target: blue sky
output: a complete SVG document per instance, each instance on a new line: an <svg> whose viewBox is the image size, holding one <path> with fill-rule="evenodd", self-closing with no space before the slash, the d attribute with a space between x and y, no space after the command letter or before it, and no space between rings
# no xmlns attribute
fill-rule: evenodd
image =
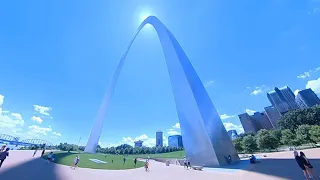
<svg viewBox="0 0 320 180"><path fill-rule="evenodd" d="M277 86L281 87L287 85L294 90L310 87L320 94L320 49L320 0L295 1L289 0L250 1L214 0L200 0L196 1L186 0L141 0L137 1L121 0L98 0L94 1L74 0L65 1L61 0L47 1L33 0L31 1L0 1L0 105L1 109L0 120L0 132L24 138L39 138L57 143L62 142L77 143L82 136L80 144L85 145L109 81L117 63L143 18L155 14L173 33L183 48L204 84L223 121L228 129L242 130L237 115L249 111L259 111L270 104L266 97L266 92ZM179 132L178 120L164 59L159 41L153 28L148 26L141 31L130 51L113 96L100 141L102 146L116 145L122 143L131 143L137 139L145 139L145 145L155 145L155 131L163 130L165 136Z"/></svg>

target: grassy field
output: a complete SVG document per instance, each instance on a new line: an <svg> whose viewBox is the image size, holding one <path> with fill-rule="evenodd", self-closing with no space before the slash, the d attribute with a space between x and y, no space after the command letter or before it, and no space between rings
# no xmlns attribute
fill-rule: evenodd
<svg viewBox="0 0 320 180"><path fill-rule="evenodd" d="M72 152L70 153L62 151L56 151L58 152L54 152L55 156L55 163L71 166L73 165L73 161L77 154L80 158L80 161L78 165L78 166L83 168L102 169L116 170L127 169L131 169L135 168L134 165L134 160L136 157L145 158L149 156L151 157L149 158L183 158L184 154L184 151L179 151L175 152L158 154L145 155L131 155L125 156L126 160L126 162L124 165L123 160L124 156L122 155L100 154L89 154ZM98 163L96 163L88 159L96 159L107 162L106 164ZM139 162L138 160L136 168L142 167L144 166L144 162ZM47 158L47 152L44 157L45 158ZM113 159L113 164L112 162Z"/></svg>

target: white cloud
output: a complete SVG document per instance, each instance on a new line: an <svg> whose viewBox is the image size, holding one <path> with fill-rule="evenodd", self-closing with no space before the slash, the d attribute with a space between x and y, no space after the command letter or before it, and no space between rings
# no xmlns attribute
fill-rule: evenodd
<svg viewBox="0 0 320 180"><path fill-rule="evenodd" d="M24 121L22 118L21 114L17 113L13 113L9 114L9 111L4 111L1 107L4 103L4 96L0 94L0 132L3 133L13 134L14 136L13 132L17 132L17 129L19 129L24 125Z"/></svg>
<svg viewBox="0 0 320 180"><path fill-rule="evenodd" d="M235 116L233 115L222 114L221 116L220 114L220 118L223 120L227 119L232 118Z"/></svg>
<svg viewBox="0 0 320 180"><path fill-rule="evenodd" d="M309 88L311 88L315 93L320 94L320 78L319 78L315 80L312 80L308 81L306 86L307 90Z"/></svg>
<svg viewBox="0 0 320 180"><path fill-rule="evenodd" d="M250 114L248 115L253 115L256 111L248 109L246 109L246 113Z"/></svg>
<svg viewBox="0 0 320 180"><path fill-rule="evenodd" d="M134 146L134 142L140 140L144 141L143 142L143 146L152 147L156 145L156 139L150 137L145 134L143 134L139 136L134 138L130 137L123 137L121 141L117 143L102 143L103 145L103 147L113 147L118 146L122 144L128 144L132 146ZM165 147L168 143L166 136L163 135L163 144Z"/></svg>
<svg viewBox="0 0 320 180"><path fill-rule="evenodd" d="M179 135L181 134L177 131L173 129L169 129L167 133L169 135Z"/></svg>
<svg viewBox="0 0 320 180"><path fill-rule="evenodd" d="M34 106L34 110L40 113L41 114L49 116L50 115L49 112L50 111L53 109L50 107L43 106L37 105L32 105Z"/></svg>
<svg viewBox="0 0 320 180"><path fill-rule="evenodd" d="M0 94L0 106L3 104L4 100L4 96Z"/></svg>
<svg viewBox="0 0 320 180"><path fill-rule="evenodd" d="M33 126L29 126L29 128L28 135L32 137L39 138L41 136L46 136L48 132L51 132L52 130L51 128L41 127L37 125L31 125Z"/></svg>
<svg viewBox="0 0 320 180"><path fill-rule="evenodd" d="M21 114L17 113L11 113L11 117L12 116L16 119L22 120L22 118Z"/></svg>
<svg viewBox="0 0 320 180"><path fill-rule="evenodd" d="M180 129L180 123L176 123L173 127L174 128Z"/></svg>
<svg viewBox="0 0 320 180"><path fill-rule="evenodd" d="M37 116L32 116L31 120L38 122L38 123L42 123L43 120L41 120L43 119Z"/></svg>
<svg viewBox="0 0 320 180"><path fill-rule="evenodd" d="M300 90L298 89L294 91L295 96L297 96L297 95Z"/></svg>
<svg viewBox="0 0 320 180"><path fill-rule="evenodd" d="M268 89L270 88L266 87L266 85L260 85L262 86L258 86L254 88L254 90L249 94L254 95L258 95L263 93L267 91L268 91Z"/></svg>
<svg viewBox="0 0 320 180"><path fill-rule="evenodd" d="M297 78L302 79L304 79L310 77L310 75L311 71L307 72L305 72L297 76Z"/></svg>
<svg viewBox="0 0 320 180"><path fill-rule="evenodd" d="M240 134L244 132L244 130L242 126L243 125L236 125L230 122L226 122L224 123L223 123L227 131L230 130L236 130L238 134Z"/></svg>
<svg viewBox="0 0 320 180"><path fill-rule="evenodd" d="M52 134L56 135L57 136L62 136L62 134L61 133L53 132ZM99 141L99 143L100 143L100 142Z"/></svg>
<svg viewBox="0 0 320 180"><path fill-rule="evenodd" d="M209 86L213 85L214 81L213 80L209 80L211 81L208 81L204 83L204 87L209 87Z"/></svg>

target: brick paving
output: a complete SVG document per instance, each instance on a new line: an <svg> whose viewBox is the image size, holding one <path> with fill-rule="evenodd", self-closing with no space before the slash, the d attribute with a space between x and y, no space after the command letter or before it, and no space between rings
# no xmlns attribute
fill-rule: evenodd
<svg viewBox="0 0 320 180"><path fill-rule="evenodd" d="M257 179L261 180L286 179L300 180L304 179L301 171L293 158L293 152L266 153L267 157L263 159L260 164L251 165L244 162L246 165L242 167L231 166L228 168L217 168L205 169L204 171L186 170L182 166L170 165L168 168L165 164L153 161L150 162L150 172L145 172L143 168L128 170L103 170L80 168L74 170L67 166L51 163L48 164L45 160L39 158L40 152L38 152L38 156L32 157L34 151L11 151L9 156L5 161L0 169L0 179L25 180L98 180L174 180L178 179L189 180L213 180L211 179L228 180L232 179L240 180L244 179L246 180ZM320 161L320 148L314 149L304 150L305 153L319 173ZM229 168L235 168L232 170Z"/></svg>

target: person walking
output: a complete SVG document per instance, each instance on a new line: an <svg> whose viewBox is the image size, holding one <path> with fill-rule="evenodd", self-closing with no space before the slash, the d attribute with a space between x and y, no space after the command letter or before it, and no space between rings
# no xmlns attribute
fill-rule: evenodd
<svg viewBox="0 0 320 180"><path fill-rule="evenodd" d="M0 169L4 161L7 157L8 155L9 157L9 152L10 148L6 148L6 150L5 151L0 153Z"/></svg>
<svg viewBox="0 0 320 180"><path fill-rule="evenodd" d="M301 168L306 179L307 180L309 179L308 174L306 170L305 164L305 160L300 156L299 155L297 151L294 151L293 153L296 161L299 167Z"/></svg>
<svg viewBox="0 0 320 180"><path fill-rule="evenodd" d="M47 157L48 159L47 163L50 163L52 160L53 152L50 152Z"/></svg>
<svg viewBox="0 0 320 180"><path fill-rule="evenodd" d="M314 177L313 171L313 167L310 162L307 158L305 154L301 151L300 152L300 157L303 159L304 165L306 168L306 170L310 179L313 179Z"/></svg>
<svg viewBox="0 0 320 180"><path fill-rule="evenodd" d="M149 162L150 161L146 160L145 165L145 171L148 172L149 170Z"/></svg>
<svg viewBox="0 0 320 180"><path fill-rule="evenodd" d="M33 158L34 157L36 153L38 150L39 149L36 149L33 154Z"/></svg>
<svg viewBox="0 0 320 180"><path fill-rule="evenodd" d="M78 168L78 164L80 161L80 157L77 155L74 159L74 163L73 166L75 170L77 166Z"/></svg>
<svg viewBox="0 0 320 180"><path fill-rule="evenodd" d="M188 163L187 158L188 157L184 156L184 168L188 169Z"/></svg>
<svg viewBox="0 0 320 180"><path fill-rule="evenodd" d="M127 163L126 162L126 158L124 156L123 160L123 164Z"/></svg>
<svg viewBox="0 0 320 180"><path fill-rule="evenodd" d="M45 149L43 149L41 155L42 158L45 152Z"/></svg>
<svg viewBox="0 0 320 180"><path fill-rule="evenodd" d="M6 148L7 144L4 144L1 148L0 152L3 152Z"/></svg>

